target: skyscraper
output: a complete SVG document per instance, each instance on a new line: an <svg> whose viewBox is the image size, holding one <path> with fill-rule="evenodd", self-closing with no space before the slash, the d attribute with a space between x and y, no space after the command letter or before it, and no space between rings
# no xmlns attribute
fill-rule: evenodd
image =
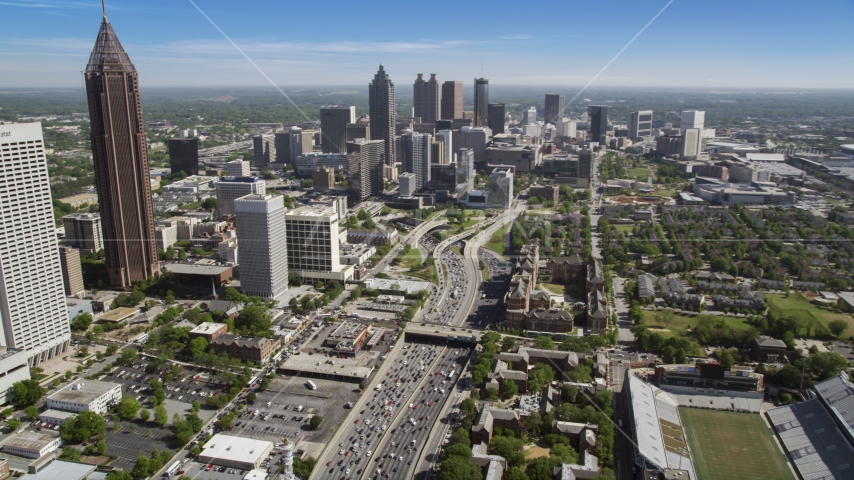
<svg viewBox="0 0 854 480"><path fill-rule="evenodd" d="M359 201L363 201L372 196L380 195L383 190L383 161L385 148L383 140L359 140L347 143L348 172L350 195Z"/></svg>
<svg viewBox="0 0 854 480"><path fill-rule="evenodd" d="M251 170L249 162L241 160L235 160L226 163L226 175L230 177L247 177L251 175Z"/></svg>
<svg viewBox="0 0 854 480"><path fill-rule="evenodd" d="M7 124L0 127L0 190L3 199L0 211L0 314L0 336L3 346L28 350L30 366L67 351L70 340L70 333L59 250L57 246L47 163L44 152L44 143L40 123Z"/></svg>
<svg viewBox="0 0 854 480"><path fill-rule="evenodd" d="M454 163L455 161L453 146L453 134L452 130L441 130L436 133L435 139L442 142L444 151L441 163ZM440 163L434 157L433 162L436 163Z"/></svg>
<svg viewBox="0 0 854 480"><path fill-rule="evenodd" d="M283 293L287 291L288 283L287 243L286 238L285 213L283 197L264 194L254 194L235 199L234 204L239 243L241 293L251 296L257 296L263 299L280 299Z"/></svg>
<svg viewBox="0 0 854 480"><path fill-rule="evenodd" d="M97 252L104 248L104 244L100 214L96 213L75 213L63 217L63 222L65 234L65 241L70 244L89 253Z"/></svg>
<svg viewBox="0 0 854 480"><path fill-rule="evenodd" d="M262 194L266 192L266 181L257 177L232 177L228 176L221 179L216 185L216 191L217 209L220 219L224 219L231 215L235 215L235 200L250 194Z"/></svg>
<svg viewBox="0 0 854 480"><path fill-rule="evenodd" d="M79 250L68 246L60 246L59 251L64 287L66 296L76 296L85 293Z"/></svg>
<svg viewBox="0 0 854 480"><path fill-rule="evenodd" d="M170 169L172 174L182 171L188 176L199 174L198 146L199 138L191 138L189 139L170 139L168 143L168 149L170 160Z"/></svg>
<svg viewBox="0 0 854 480"><path fill-rule="evenodd" d="M384 156L382 160L382 164L394 166L396 157L395 144L395 135L396 113L394 85L381 64L378 71L369 87L369 109L371 138L384 141Z"/></svg>
<svg viewBox="0 0 854 480"><path fill-rule="evenodd" d="M413 173L404 172L398 177L399 183L399 196L404 197L411 197L413 193L415 193L417 189L416 186L416 175Z"/></svg>
<svg viewBox="0 0 854 480"><path fill-rule="evenodd" d="M688 129L700 129L701 131L704 129L705 111L691 110L686 111L682 111L681 114L680 128L683 132Z"/></svg>
<svg viewBox="0 0 854 480"><path fill-rule="evenodd" d="M346 135L347 125L355 122L355 106L346 107L334 106L321 108L320 112L320 116L322 136L322 153L346 153Z"/></svg>
<svg viewBox="0 0 854 480"><path fill-rule="evenodd" d="M563 94L545 94L545 100L544 119L545 123L550 123L557 126L560 121L563 117L565 106L565 98Z"/></svg>
<svg viewBox="0 0 854 480"><path fill-rule="evenodd" d="M313 151L313 144L314 132L309 130L303 130L296 126L292 126L287 132L280 132L275 134L275 158L277 163L296 165L297 159L300 155Z"/></svg>
<svg viewBox="0 0 854 480"><path fill-rule="evenodd" d="M695 159L699 156L702 149L702 128L690 128L682 130L681 145L681 160L691 159Z"/></svg>
<svg viewBox="0 0 854 480"><path fill-rule="evenodd" d="M278 161L276 154L276 143L279 134L276 134L276 138L272 135L266 134L268 135L257 135L253 136L253 152L254 166L259 168L267 166Z"/></svg>
<svg viewBox="0 0 854 480"><path fill-rule="evenodd" d="M488 200L488 206L492 208L501 208L505 209L510 208L513 200L513 188L514 176L512 167L505 167L501 166L493 169L489 176L488 183L488 189L489 193Z"/></svg>
<svg viewBox="0 0 854 480"><path fill-rule="evenodd" d="M459 81L445 81L442 86L441 107L441 118L449 120L456 118L462 118L463 114L463 83Z"/></svg>
<svg viewBox="0 0 854 480"><path fill-rule="evenodd" d="M161 274L154 238L155 223L153 213L146 139L143 123L138 76L134 66L125 52L104 12L97 39L84 74L88 99L91 129L91 139L95 176L105 244L106 263L109 285L122 288L129 287L133 282Z"/></svg>
<svg viewBox="0 0 854 480"><path fill-rule="evenodd" d="M432 136L428 134L421 134L407 131L402 134L403 171L406 173L414 173L416 176L416 182L415 186L416 190L430 189L430 171L432 145Z"/></svg>
<svg viewBox="0 0 854 480"><path fill-rule="evenodd" d="M489 88L488 79L482 78L476 78L474 81L474 121L473 126L488 126L488 106Z"/></svg>
<svg viewBox="0 0 854 480"><path fill-rule="evenodd" d="M537 112L536 107L532 106L522 112L522 120L521 125L531 125L537 123Z"/></svg>
<svg viewBox="0 0 854 480"><path fill-rule="evenodd" d="M636 111L631 113L629 124L629 138L632 140L637 140L646 137L652 136L652 126L653 110L643 110L641 111Z"/></svg>
<svg viewBox="0 0 854 480"><path fill-rule="evenodd" d="M288 270L297 274L302 280L336 280L342 283L352 274L352 270L346 269L342 270L340 262L339 227L339 216L335 207L328 205L312 205L298 208L287 213L285 217L287 236Z"/></svg>
<svg viewBox="0 0 854 480"><path fill-rule="evenodd" d="M428 82L423 79L423 74L419 74L414 84L413 91L414 116L421 118L422 123L435 123L439 116L439 86L436 74L432 74Z"/></svg>
<svg viewBox="0 0 854 480"><path fill-rule="evenodd" d="M598 142L600 146L605 147L607 138L607 118L608 106L594 106L592 105L588 107L588 130L590 134L587 139L592 142Z"/></svg>
<svg viewBox="0 0 854 480"><path fill-rule="evenodd" d="M492 131L494 136L496 134L501 134L505 132L506 109L504 103L490 103L488 107L488 125Z"/></svg>

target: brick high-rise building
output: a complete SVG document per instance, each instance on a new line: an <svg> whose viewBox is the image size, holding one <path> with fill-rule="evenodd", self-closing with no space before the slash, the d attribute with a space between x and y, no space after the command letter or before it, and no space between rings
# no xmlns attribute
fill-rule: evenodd
<svg viewBox="0 0 854 480"><path fill-rule="evenodd" d="M84 74L89 107L91 130L91 144L105 247L106 267L109 285L121 288L130 286L133 282L161 275L154 237L155 225L152 204L146 136L144 131L137 71L124 50L105 14L97 38Z"/></svg>
<svg viewBox="0 0 854 480"><path fill-rule="evenodd" d="M449 120L463 117L463 83L459 81L445 81L442 86L441 109L441 118Z"/></svg>
<svg viewBox="0 0 854 480"><path fill-rule="evenodd" d="M66 296L76 296L85 292L79 250L68 246L59 246L59 253L64 287Z"/></svg>
<svg viewBox="0 0 854 480"><path fill-rule="evenodd" d="M328 190L334 188L335 182L335 178L334 169L329 167L319 167L312 172L313 187L315 191L319 192Z"/></svg>
<svg viewBox="0 0 854 480"><path fill-rule="evenodd" d="M384 155L382 161L384 165L394 165L396 160L395 139L396 111L394 85L381 64L378 71L369 87L369 101L370 133L372 139L384 141Z"/></svg>

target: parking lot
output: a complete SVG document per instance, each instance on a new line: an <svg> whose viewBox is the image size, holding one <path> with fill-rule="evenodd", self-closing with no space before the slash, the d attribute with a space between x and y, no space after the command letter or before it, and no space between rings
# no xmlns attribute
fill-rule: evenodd
<svg viewBox="0 0 854 480"><path fill-rule="evenodd" d="M198 400L201 405L205 405L207 397L218 395L222 393L223 385L218 383L208 381L208 373L201 370L191 369L181 367L180 374L170 382L164 384L166 398L191 405L194 400ZM153 379L164 380L165 375L171 369L167 366L164 371L155 371L148 361L139 360L128 366L116 368L101 379L105 381L123 384L123 395L129 395L137 399L141 404L148 401L153 392L148 383Z"/></svg>
<svg viewBox="0 0 854 480"><path fill-rule="evenodd" d="M122 428L114 433L108 423L108 430L106 434L106 442L108 446L108 453L116 455L118 458L110 466L122 468L126 471L131 471L139 455L149 456L152 450L162 451L169 448L169 442L172 436L171 432L166 428L152 427L143 427L131 422L121 422ZM174 445L171 450L174 451Z"/></svg>
<svg viewBox="0 0 854 480"><path fill-rule="evenodd" d="M348 402L355 403L359 396L358 384L324 379L310 379L318 387L312 391L307 385L309 378L296 376L278 376L266 391L258 392L255 404L247 406L234 423L235 427L232 433L238 432L242 436L270 441L279 441L283 436L294 442L300 440L321 443L327 442L348 412L347 406ZM309 424L312 415L319 415L324 418L319 430L312 430Z"/></svg>

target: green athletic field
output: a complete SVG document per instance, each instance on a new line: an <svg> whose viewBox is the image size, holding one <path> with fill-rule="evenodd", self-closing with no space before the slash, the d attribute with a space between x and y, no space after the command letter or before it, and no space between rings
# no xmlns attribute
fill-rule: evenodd
<svg viewBox="0 0 854 480"><path fill-rule="evenodd" d="M688 442L695 471L699 480L721 480L742 479L746 480L771 479L795 480L787 461L774 440L772 431L767 427L762 417L758 414L738 413L690 408L680 408L679 413Z"/></svg>

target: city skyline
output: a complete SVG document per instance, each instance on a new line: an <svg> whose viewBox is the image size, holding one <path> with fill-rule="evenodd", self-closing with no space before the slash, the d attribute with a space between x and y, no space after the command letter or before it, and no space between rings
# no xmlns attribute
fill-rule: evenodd
<svg viewBox="0 0 854 480"><path fill-rule="evenodd" d="M485 11L479 26L469 25L464 14L448 18L432 15L424 19L425 27L434 37L416 38L390 11L376 19L389 27L355 34L346 26L365 15L353 6L338 5L335 16L324 18L326 34L321 41L303 42L315 25L284 14L283 6L258 1L249 9L231 9L222 1L208 1L196 3L278 85L363 84L371 79L373 65L384 63L393 78L413 78L419 72L437 72L440 79L490 78L492 83L510 85L585 85L667 1L637 5L624 1L607 9L622 13L611 17L604 33L597 23L574 25L570 34L559 28L526 34L495 12ZM742 4L726 3L713 10L688 2L674 2L593 84L599 86L669 86L803 88L846 88L854 68L849 47L841 33L854 17L854 4L831 0L804 10L793 2ZM267 80L189 3L168 4L161 2L139 5L117 0L106 3L108 12L123 32L126 49L134 52L140 74L147 86L263 86ZM9 68L0 73L0 84L9 87L78 87L79 65L91 43L92 17L100 5L17 0L2 2L1 9L18 19L0 34L0 57ZM595 30L598 35L596 44L584 49L555 49L554 44L580 42ZM602 13L601 6L586 2L572 6L571 12L583 17ZM800 22L802 35L788 35L778 27L796 15ZM263 27L284 18L287 29ZM799 66L783 75L777 74L782 64ZM722 63L739 76L726 75L719 67ZM261 19L252 13L260 9L271 11ZM260 37L258 32L288 32ZM697 42L676 40L696 37ZM49 68L51 77L40 78Z"/></svg>

